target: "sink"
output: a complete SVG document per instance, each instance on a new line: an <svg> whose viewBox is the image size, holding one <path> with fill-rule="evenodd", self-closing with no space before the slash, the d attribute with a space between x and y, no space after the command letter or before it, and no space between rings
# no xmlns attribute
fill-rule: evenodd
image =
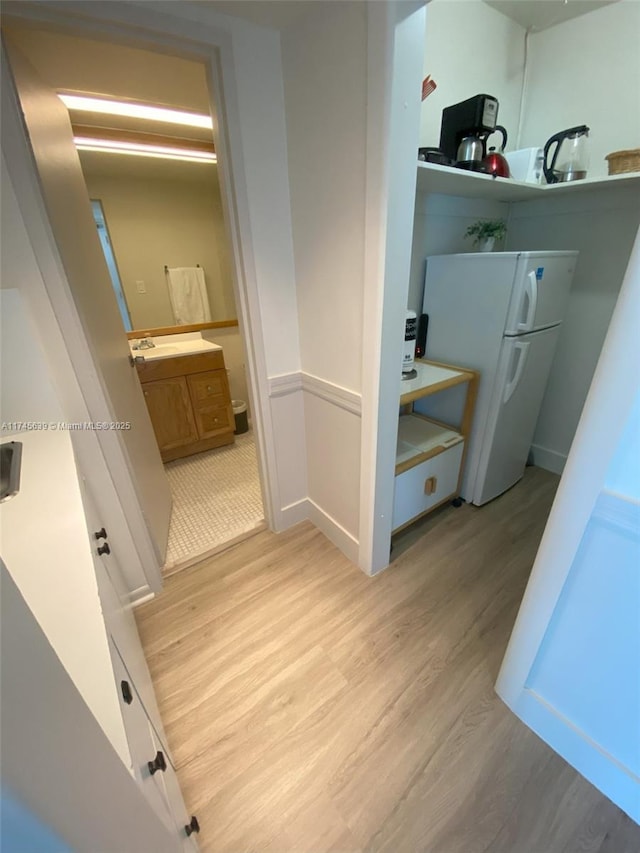
<svg viewBox="0 0 640 853"><path fill-rule="evenodd" d="M0 502L5 501L14 496L19 492L20 484L21 460L22 454L22 442L9 441L0 445Z"/></svg>
<svg viewBox="0 0 640 853"><path fill-rule="evenodd" d="M166 358L172 356L179 356L192 355L207 352L217 351L223 349L218 345L199 338L194 340L178 341L172 344L157 343L154 347L134 350L132 348L132 353L134 357L141 357L146 361Z"/></svg>
<svg viewBox="0 0 640 853"><path fill-rule="evenodd" d="M182 351L179 347L175 346L167 345L157 345L150 350L142 351L149 355L153 356L155 354L161 356L180 352Z"/></svg>

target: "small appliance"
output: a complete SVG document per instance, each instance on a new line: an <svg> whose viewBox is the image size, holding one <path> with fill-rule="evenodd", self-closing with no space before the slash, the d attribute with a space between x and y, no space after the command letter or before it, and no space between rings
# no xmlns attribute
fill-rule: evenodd
<svg viewBox="0 0 640 853"><path fill-rule="evenodd" d="M509 152L505 156L509 166L512 179L522 182L540 184L543 172L543 167L544 157L542 148L532 147Z"/></svg>
<svg viewBox="0 0 640 853"><path fill-rule="evenodd" d="M495 147L491 147L485 154L483 161L484 166L487 173L497 177L510 178L510 172L509 165L503 153L507 143L507 132L505 128L497 124L494 132L500 132L502 136L502 145L499 152ZM483 141L486 148L486 140L493 132L490 132L485 135Z"/></svg>
<svg viewBox="0 0 640 853"><path fill-rule="evenodd" d="M548 184L578 180L586 178L588 165L588 142L589 128L585 125L567 129L553 135L546 143L544 147L544 159L543 168L545 177ZM549 163L549 155L554 144L555 147Z"/></svg>
<svg viewBox="0 0 640 853"><path fill-rule="evenodd" d="M449 166L453 165L453 161L449 158L445 156L443 152L439 149L434 147L420 147L418 150L418 160L422 162L433 163L433 164Z"/></svg>
<svg viewBox="0 0 640 853"><path fill-rule="evenodd" d="M477 170L473 165L461 165L465 164L477 164L481 167L485 151L482 136L496 130L498 110L498 99L486 94L479 94L466 100L445 108L442 113L441 127L439 147L443 154L453 160L462 168L470 168ZM479 145L473 144L479 141ZM465 145L461 145L466 140Z"/></svg>

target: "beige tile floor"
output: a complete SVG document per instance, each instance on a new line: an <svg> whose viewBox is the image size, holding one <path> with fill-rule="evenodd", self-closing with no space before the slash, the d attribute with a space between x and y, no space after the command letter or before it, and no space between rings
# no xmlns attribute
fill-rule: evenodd
<svg viewBox="0 0 640 853"><path fill-rule="evenodd" d="M167 463L165 467L173 497L173 506L164 572L169 573L192 563L203 556L211 554L250 533L265 527L254 436L251 429L247 434L237 436L234 444Z"/></svg>

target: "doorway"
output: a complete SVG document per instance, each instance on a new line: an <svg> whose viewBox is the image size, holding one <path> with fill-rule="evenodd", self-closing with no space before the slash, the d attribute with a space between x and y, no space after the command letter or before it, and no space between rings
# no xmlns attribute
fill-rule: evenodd
<svg viewBox="0 0 640 853"><path fill-rule="evenodd" d="M238 317L233 256L224 215L213 134L209 92L204 64L132 48L40 30L20 33L20 45L45 80L56 92L70 94L74 100L66 102L83 175L122 321L122 340L131 350L138 376L144 386L143 366L177 365L197 351L197 358L217 357L215 363L187 370L181 378L155 376L143 391L173 499L164 572L170 573L217 552L266 526L259 458L254 435L256 416L249 389L245 340ZM172 272L195 273L201 279L202 313L188 315L193 306L184 297L190 282L171 282ZM99 76L93 76L86 57L96 52L101 57ZM166 444L162 441L170 429L183 433ZM103 104L76 101L87 94ZM148 109L162 110L160 117L146 115ZM114 103L131 108L120 115ZM158 411L158 399L167 405ZM176 400L183 409L177 415Z"/></svg>

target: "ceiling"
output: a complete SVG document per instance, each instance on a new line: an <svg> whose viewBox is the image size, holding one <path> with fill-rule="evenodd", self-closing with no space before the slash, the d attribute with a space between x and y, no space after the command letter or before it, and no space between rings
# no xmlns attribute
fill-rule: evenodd
<svg viewBox="0 0 640 853"><path fill-rule="evenodd" d="M255 24L280 30L285 30L303 16L310 9L310 4L319 0L187 0L192 5L209 8L219 13L243 19ZM339 2L339 0L325 0L325 2Z"/></svg>
<svg viewBox="0 0 640 853"><path fill-rule="evenodd" d="M114 179L146 181L154 181L160 179L167 181L192 182L199 184L217 180L216 164L196 163L163 159L132 156L121 154L109 154L86 151L78 152L83 171L86 178Z"/></svg>
<svg viewBox="0 0 640 853"><path fill-rule="evenodd" d="M619 0L483 0L486 4L510 18L526 29L537 31L543 30L611 4Z"/></svg>

